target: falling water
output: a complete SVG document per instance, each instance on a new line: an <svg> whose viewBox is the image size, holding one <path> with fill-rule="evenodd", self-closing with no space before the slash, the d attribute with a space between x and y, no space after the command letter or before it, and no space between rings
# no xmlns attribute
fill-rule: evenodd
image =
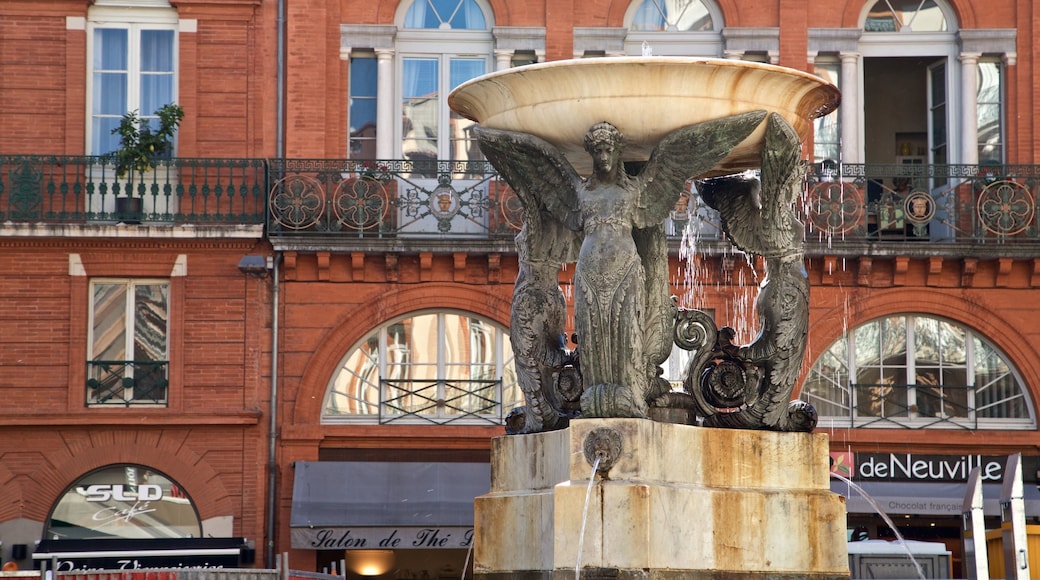
<svg viewBox="0 0 1040 580"><path fill-rule="evenodd" d="M575 580L580 580L581 558L583 549L584 537L591 494L599 464L600 464L601 457L598 453L593 464L587 489L586 494L580 531L575 570Z"/></svg>
<svg viewBox="0 0 1040 580"><path fill-rule="evenodd" d="M459 580L465 580L466 575L473 549L474 541L476 539L471 539L467 552L466 557L464 564L462 568L462 574Z"/></svg>
<svg viewBox="0 0 1040 580"><path fill-rule="evenodd" d="M846 477L831 472L831 477L841 480L851 488L856 490L875 510L884 520L895 535L899 544L903 547L921 579L927 579L919 563L914 556L905 540L893 522L887 514L876 501L875 499L868 494L858 485Z"/></svg>

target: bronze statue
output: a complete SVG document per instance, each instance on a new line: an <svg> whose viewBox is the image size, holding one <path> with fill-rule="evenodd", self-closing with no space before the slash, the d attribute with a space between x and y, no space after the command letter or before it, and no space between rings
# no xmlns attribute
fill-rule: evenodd
<svg viewBox="0 0 1040 580"><path fill-rule="evenodd" d="M520 195L526 210L550 219L583 236L575 270L575 322L584 392L581 397L582 417L647 417L648 402L663 394L667 387L659 378L659 366L669 353L675 309L668 297L667 258L662 224L689 180L711 170L758 127L767 114L762 110L683 127L662 138L637 174L629 176L622 163L623 135L609 123L597 123L586 134L585 146L593 160L593 174L584 180L556 147L533 135L478 126L475 131L485 155ZM543 223L527 233L528 240L549 234ZM535 333L541 330L514 328L513 332ZM529 207L533 198L539 200L537 209Z"/></svg>
<svg viewBox="0 0 1040 580"><path fill-rule="evenodd" d="M801 143L792 127L779 115L771 114L767 121L760 180L743 177L721 177L697 183L698 193L707 205L719 211L724 231L733 243L745 253L764 256L767 274L755 304L759 319L759 335L751 345L720 353L721 343L694 360L701 376L687 378L687 388L698 400L698 413L704 417L703 425L795 431L811 431L816 425L816 411L805 402L790 400L800 370L808 327L808 302L809 288L803 261L803 227L791 209L802 184ZM738 384L740 380L724 380L713 373L744 377L743 389L726 387ZM709 358L725 362L704 368Z"/></svg>

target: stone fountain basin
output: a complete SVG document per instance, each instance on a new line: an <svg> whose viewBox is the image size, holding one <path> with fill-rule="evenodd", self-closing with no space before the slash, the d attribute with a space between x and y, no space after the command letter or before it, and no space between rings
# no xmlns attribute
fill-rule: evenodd
<svg viewBox="0 0 1040 580"><path fill-rule="evenodd" d="M658 141L673 130L688 125L755 110L764 110L782 115L805 141L812 132L812 119L834 112L840 101L839 89L816 76L790 68L738 60L650 56L577 59L527 65L488 74L459 85L449 96L448 102L453 111L486 127L531 133L557 146L581 175L591 174L591 161L582 144L587 128L600 121L611 122L627 137L623 161L645 161ZM764 122L713 169L700 177L734 173L758 167L766 127Z"/></svg>

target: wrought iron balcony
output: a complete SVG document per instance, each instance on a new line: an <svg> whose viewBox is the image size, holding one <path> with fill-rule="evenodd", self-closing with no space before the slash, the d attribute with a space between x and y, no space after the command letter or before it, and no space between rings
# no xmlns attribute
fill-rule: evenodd
<svg viewBox="0 0 1040 580"><path fill-rule="evenodd" d="M139 221L144 224L264 224L276 247L321 247L333 250L373 250L385 245L436 247L496 244L508 250L523 218L518 198L486 161L441 161L310 159L167 159L147 173L120 180L100 156L0 156L0 223L100 224ZM979 255L999 251L1006 256L1033 255L1040 240L1040 219L1035 192L1040 176L1040 165L955 165L847 164L834 167L811 167L807 173L800 215L806 225L807 255L831 253L849 255L902 253ZM709 243L697 247L710 252L712 240L724 243L715 213L699 204L697 194L687 191L666 223L667 232L676 242L687 234ZM138 215L116 207L129 189L144 202Z"/></svg>
<svg viewBox="0 0 1040 580"><path fill-rule="evenodd" d="M155 168L140 174L132 173L119 177L104 156L52 156L0 155L0 222L41 224L138 223L171 224L264 224L267 184L267 162L262 159L200 159L180 158L160 160Z"/></svg>

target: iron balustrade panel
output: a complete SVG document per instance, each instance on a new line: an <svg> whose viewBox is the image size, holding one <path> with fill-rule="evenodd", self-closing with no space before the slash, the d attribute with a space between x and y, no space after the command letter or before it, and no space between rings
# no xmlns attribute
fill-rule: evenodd
<svg viewBox="0 0 1040 580"><path fill-rule="evenodd" d="M851 411L854 427L900 427L910 429L919 429L939 427L949 427L974 430L978 428L975 404L975 390L973 386L926 384L878 384L854 383L850 385L852 393Z"/></svg>
<svg viewBox="0 0 1040 580"><path fill-rule="evenodd" d="M381 424L396 422L420 422L443 424L466 421L499 425L503 422L502 389L502 380L440 380L380 379L379 420Z"/></svg>
<svg viewBox="0 0 1040 580"><path fill-rule="evenodd" d="M844 241L892 242L933 242L1014 244L1040 242L1040 225L1035 194L1040 175L1040 165L942 165L894 164L846 164L835 166L816 165L808 171L801 216L807 225L807 239L819 237L833 243Z"/></svg>
<svg viewBox="0 0 1040 580"><path fill-rule="evenodd" d="M168 388L168 361L98 361L87 361L86 405L90 406L107 405L119 405L128 407L132 405L163 405L167 404Z"/></svg>
<svg viewBox="0 0 1040 580"><path fill-rule="evenodd" d="M118 223L205 224L264 224L268 169L264 159L178 158L161 159L145 171L118 175L109 156L64 156L0 155L0 222L62 224Z"/></svg>
<svg viewBox="0 0 1040 580"><path fill-rule="evenodd" d="M322 235L334 235L361 238L432 238L465 239L512 238L519 230L522 222L520 201L487 161L452 161L280 159L271 161L268 231L271 237Z"/></svg>

